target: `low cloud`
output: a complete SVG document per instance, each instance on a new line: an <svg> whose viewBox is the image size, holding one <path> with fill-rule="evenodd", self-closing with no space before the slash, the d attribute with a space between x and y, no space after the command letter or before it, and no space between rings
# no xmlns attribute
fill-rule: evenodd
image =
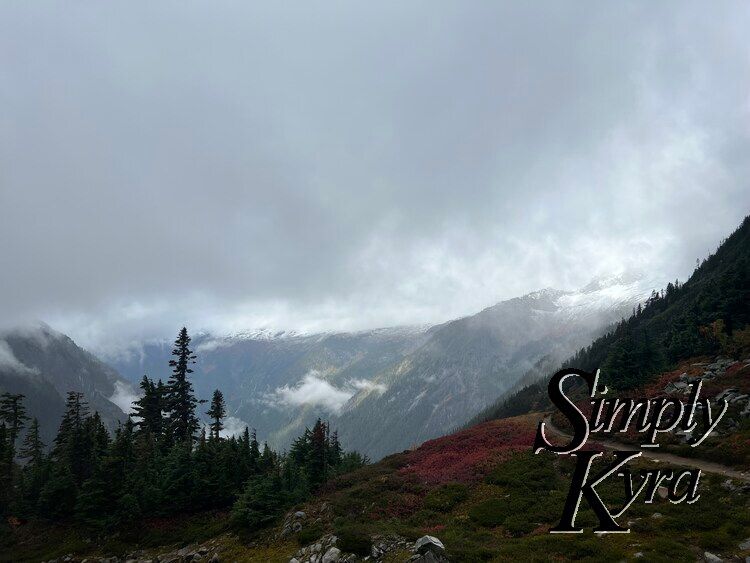
<svg viewBox="0 0 750 563"><path fill-rule="evenodd" d="M388 388L384 385L365 380L351 380L341 387L337 387L321 377L320 371L310 370L297 385L291 387L287 385L278 388L272 393L267 396L268 402L275 405L294 406L300 406L313 405L320 406L336 414L340 413L348 401L359 392L369 392L374 391L382 393Z"/></svg>
<svg viewBox="0 0 750 563"><path fill-rule="evenodd" d="M227 438L238 435L242 434L249 425L248 423L238 418L230 416L226 418L223 422L224 428L220 433L221 436Z"/></svg>
<svg viewBox="0 0 750 563"><path fill-rule="evenodd" d="M352 380L350 383L351 386L358 390L370 392L374 391L382 394L387 390L387 386L381 383L377 383L367 380L361 379L359 380Z"/></svg>
<svg viewBox="0 0 750 563"><path fill-rule="evenodd" d="M130 415L133 411L133 403L139 399L140 397L130 385L124 382L116 381L115 384L115 389L113 395L108 400L120 408L125 413Z"/></svg>
<svg viewBox="0 0 750 563"><path fill-rule="evenodd" d="M9 345L4 341L0 340L0 371L12 371L16 373L30 375L39 373L37 369L28 367L17 359Z"/></svg>
<svg viewBox="0 0 750 563"><path fill-rule="evenodd" d="M250 428L250 425L245 421L233 416L230 416L223 419L223 424L224 428L220 431L220 436L224 438L229 438L240 435L244 432L246 428ZM202 427L208 436L210 430L210 422L203 422Z"/></svg>

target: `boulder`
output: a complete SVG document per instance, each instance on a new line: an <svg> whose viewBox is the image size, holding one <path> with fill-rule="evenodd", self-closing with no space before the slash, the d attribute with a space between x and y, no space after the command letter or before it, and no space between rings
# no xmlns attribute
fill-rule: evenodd
<svg viewBox="0 0 750 563"><path fill-rule="evenodd" d="M705 552L704 553L704 561L707 563L722 563L723 559L707 551Z"/></svg>
<svg viewBox="0 0 750 563"><path fill-rule="evenodd" d="M432 536L426 535L418 539L415 543L414 550L419 554L423 555L429 552L435 554L442 555L445 551L444 545L442 543L438 538Z"/></svg>
<svg viewBox="0 0 750 563"><path fill-rule="evenodd" d="M337 547L332 547L327 550L323 556L322 563L335 563L339 561L341 557L341 552Z"/></svg>
<svg viewBox="0 0 750 563"><path fill-rule="evenodd" d="M306 513L302 511L298 511L294 513L294 517L299 519L303 519L306 517Z"/></svg>
<svg viewBox="0 0 750 563"><path fill-rule="evenodd" d="M750 550L750 538L746 538L744 541L739 544L739 549L744 551L745 550Z"/></svg>

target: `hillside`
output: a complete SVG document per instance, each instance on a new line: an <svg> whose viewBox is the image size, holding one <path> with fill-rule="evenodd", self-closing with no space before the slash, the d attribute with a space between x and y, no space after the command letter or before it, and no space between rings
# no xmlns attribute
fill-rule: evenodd
<svg viewBox="0 0 750 563"><path fill-rule="evenodd" d="M262 332L222 337L199 335L195 340L199 361L195 368L194 382L199 396L207 399L216 386L224 390L234 425L241 429L246 424L257 429L274 447L287 448L291 439L321 416L337 427L343 444L375 459L445 433L461 425L487 405L489 401L512 388L526 371L560 362L626 314L652 291L653 281L633 274L596 280L577 291L546 289L499 303L476 314L429 328L400 327L358 332L308 335ZM125 354L107 359L124 375L137 383L145 372L152 378L165 377L164 369L171 347L165 343L148 343Z"/></svg>
<svg viewBox="0 0 750 563"><path fill-rule="evenodd" d="M123 392L126 396L130 386L116 371L76 345L70 338L43 324L39 324L0 333L0 392L20 393L25 395L25 403L29 417L37 417L40 422L42 437L48 445L56 432L64 409L66 394L71 391L82 392L92 411L98 411L104 423L112 431L126 418L123 412L115 402Z"/></svg>
<svg viewBox="0 0 750 563"><path fill-rule="evenodd" d="M70 561L98 561L97 557L114 555L122 559L187 561L196 555L216 561L281 562L317 561L335 545L341 561L360 561L365 554L373 561L402 562L411 560L416 541L426 535L437 537L444 546L447 559L454 562L493 561L607 560L694 561L707 552L741 557L750 554L750 544L739 546L750 534L750 500L740 485L708 473L701 482L701 498L696 506L670 503L659 495L653 505L636 502L626 514L633 533L599 537L589 532L569 536L551 535L547 531L559 520L573 465L571 459L545 454L531 455L531 446L539 414L488 422L426 443L414 451L397 454L330 482L313 500L295 507L269 528L249 535L230 528L225 514L208 512L193 517L143 523L152 531L110 538L100 543L87 543L86 535L66 527L54 527L46 532L57 541L45 547L32 537L34 528L17 532L27 545L16 553L20 561L70 554ZM615 502L623 496L619 480L600 489L608 502ZM591 527L596 520L584 502L578 522ZM635 467L653 467L653 462L643 460Z"/></svg>
<svg viewBox="0 0 750 563"><path fill-rule="evenodd" d="M619 389L633 388L647 384L658 374L674 367L678 362L694 356L724 354L737 357L744 356L750 348L750 217L746 217L742 223L719 247L716 252L703 261L684 284L671 283L661 292L654 292L642 307L612 330L566 360L562 364L592 371L601 368L603 379ZM477 421L498 418L526 411L529 407L545 407L546 386L533 383L538 378L535 372L525 376L526 387L515 389L512 395L502 397L473 420Z"/></svg>

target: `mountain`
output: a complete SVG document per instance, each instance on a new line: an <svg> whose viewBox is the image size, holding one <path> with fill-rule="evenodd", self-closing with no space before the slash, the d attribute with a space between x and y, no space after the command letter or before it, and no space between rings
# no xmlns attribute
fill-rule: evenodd
<svg viewBox="0 0 750 563"><path fill-rule="evenodd" d="M376 458L443 434L465 422L516 383L527 371L561 361L631 311L636 303L647 297L655 286L641 276L627 275L598 279L577 291L546 289L496 304L474 315L431 327L399 327L357 332L307 335L258 331L222 337L199 333L192 342L199 358L192 381L200 398L209 398L214 388L222 389L228 401L230 419L227 428L242 429L247 423L274 447L283 448L318 417L330 419L346 448L356 449ZM167 379L170 342L146 343L136 350L106 359L131 382L138 382L145 372L149 377Z"/></svg>
<svg viewBox="0 0 750 563"><path fill-rule="evenodd" d="M681 361L694 356L724 354L739 357L750 352L750 265L750 215L722 244L718 249L701 263L685 283L669 283L664 291L652 293L642 308L566 360L562 364L592 371L602 369L602 379L616 388L629 389L649 383L656 374L671 369ZM530 385L517 388L513 396L503 396L477 417L475 421L506 417L545 407L546 387L534 382L533 373L524 378ZM552 375L551 369L544 375Z"/></svg>
<svg viewBox="0 0 750 563"><path fill-rule="evenodd" d="M49 445L57 430L64 408L66 394L70 391L83 392L92 411L98 411L107 427L113 429L126 417L116 402L123 404L132 393L130 386L115 370L75 344L70 338L41 323L36 325L0 332L0 392L23 393L28 416L39 418L43 440Z"/></svg>
<svg viewBox="0 0 750 563"><path fill-rule="evenodd" d="M697 449L686 443L684 432L672 431L661 436L658 449L648 449L631 469L657 471L661 474L699 468L699 504L671 502L668 484L637 496L615 519L634 533L606 535L591 533L598 519L585 499L575 515L584 532L564 537L548 533L561 519L578 458L532 451L538 422L547 419L551 434L565 434L564 417L540 400L544 382L525 388L504 403L496 417L364 466L360 462L338 472L330 465L324 484L314 489L299 488L308 473L338 456L322 423L286 455L263 454L253 476L225 489L242 467L243 454L253 459L251 440L200 441L192 453L176 444L168 454L153 446L153 435L123 433L110 444L107 456L90 458L116 478L103 479L97 470L81 484L79 500L57 514L59 525L49 521L49 493L40 495L43 519L1 518L0 550L15 560L113 561L152 560L343 561L412 561L601 560L708 561L739 560L750 554L750 500L747 494L750 447L750 219L746 222L682 284L676 283L651 296L628 317L563 362L591 369L609 365L603 376L626 396L683 398L687 383L701 381L705 398L728 399L727 415L714 429L700 417L697 430L709 436ZM476 315L425 330L387 330L345 335L310 336L269 334L220 339L201 336L195 340L205 353L261 342L278 347L305 338L309 358L369 366L358 373L377 373L370 379L341 379L342 368L333 375L307 373L300 385L275 390L272 397L289 401L325 397L337 411L340 431L346 416L374 398L390 403L401 399L394 391L422 376L437 384L455 365L484 366L488 344L507 346L493 358L508 365L527 353L523 332L508 332L502 323L516 321L520 330L538 330L537 317L546 317L552 339L564 338L556 324L591 316L573 315L565 305L582 294L601 295L633 295L630 281L601 281L573 294L547 290L499 304ZM621 507L632 490L615 476L597 486L597 494L607 507ZM619 434L593 447L607 450L636 449L641 440L636 433ZM394 413L381 410L368 433L383 432ZM0 362L33 372L3 348ZM567 394L584 407L591 397L574 389ZM75 482L69 479L60 498L76 498ZM409 414L402 432L426 419ZM544 367L546 356L534 362L526 375ZM349 392L323 393L333 382ZM50 479L42 490L61 490L57 480ZM106 518L103 529L85 519ZM452 406L457 394L446 397L440 406ZM24 503L7 503L13 511L24 510ZM92 533L110 527L116 534ZM597 461L597 471L612 458ZM354 347L363 355L352 361Z"/></svg>

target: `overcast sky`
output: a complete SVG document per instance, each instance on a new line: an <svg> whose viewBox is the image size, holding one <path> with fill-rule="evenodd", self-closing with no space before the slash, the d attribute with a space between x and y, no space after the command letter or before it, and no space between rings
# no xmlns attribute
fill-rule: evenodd
<svg viewBox="0 0 750 563"><path fill-rule="evenodd" d="M171 336L180 325L222 332L262 326L303 329L350 329L445 320L544 286L575 288L598 276L635 268L662 279L688 276L694 264L734 229L750 209L750 4L743 2L470 2L35 2L6 0L0 6L0 317L5 325L40 318L92 348L139 337Z"/></svg>

